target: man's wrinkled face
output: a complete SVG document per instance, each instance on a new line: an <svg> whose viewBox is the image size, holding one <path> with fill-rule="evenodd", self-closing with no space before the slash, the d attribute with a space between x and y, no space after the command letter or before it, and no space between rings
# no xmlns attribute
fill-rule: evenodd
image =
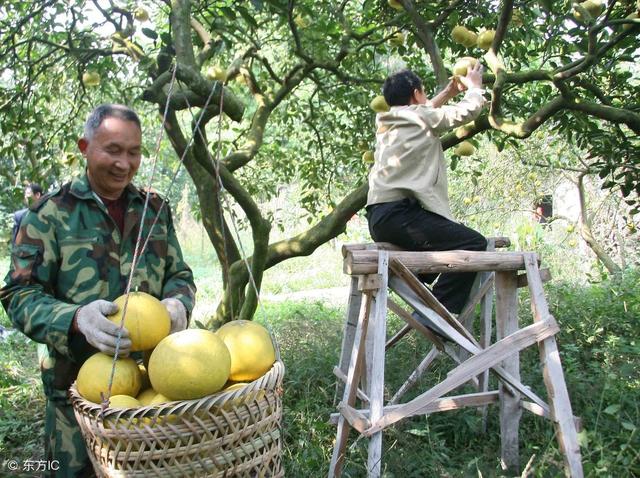
<svg viewBox="0 0 640 478"><path fill-rule="evenodd" d="M136 123L116 117L106 117L89 141L82 137L78 143L81 151L87 159L88 178L93 190L99 195L108 199L117 199L132 179L139 167L141 159L141 131Z"/></svg>

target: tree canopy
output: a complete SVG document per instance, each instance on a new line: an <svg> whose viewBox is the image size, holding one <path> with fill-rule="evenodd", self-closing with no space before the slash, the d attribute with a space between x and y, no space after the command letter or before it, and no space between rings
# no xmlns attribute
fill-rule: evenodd
<svg viewBox="0 0 640 478"><path fill-rule="evenodd" d="M428 96L445 84L458 57L477 56L488 67L483 79L491 103L477 120L442 137L444 149L485 136L500 149L517 147L543 125L581 150L589 172L596 173L637 212L640 189L640 79L638 73L640 23L637 2L611 0L595 9L567 1L371 1L316 2L308 0L173 0L140 2L108 0L77 0L30 2L7 0L0 15L0 109L2 117L0 148L3 181L14 188L25 178L62 176L77 160L74 146L82 116L98 101L129 103L141 111L152 131L163 127L175 154L182 161L196 189L202 220L224 270L225 292L214 321L253 317L263 271L288 258L307 254L345 229L346 222L365 205L367 164L360 157L374 146L374 114L368 106L389 73L405 66L422 76ZM294 182L302 185L301 216L306 216L310 227L299 235L275 242L269 239L275 219L260 204L278 193L280 186ZM253 255L245 262L229 225L231 209L241 210L253 236ZM484 39L481 49L476 42L458 43L451 32L460 25ZM147 144L150 157L156 144Z"/></svg>

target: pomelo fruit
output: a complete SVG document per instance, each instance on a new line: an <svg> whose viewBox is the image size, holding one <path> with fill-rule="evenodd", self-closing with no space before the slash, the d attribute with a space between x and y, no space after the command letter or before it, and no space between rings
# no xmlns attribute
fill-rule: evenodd
<svg viewBox="0 0 640 478"><path fill-rule="evenodd" d="M459 156L468 156L474 153L475 149L475 148L472 143L471 143L467 141L463 141L457 145L454 149L454 154L458 155Z"/></svg>
<svg viewBox="0 0 640 478"><path fill-rule="evenodd" d="M390 109L383 95L378 95L371 100L370 104L370 108L377 113L386 112Z"/></svg>
<svg viewBox="0 0 640 478"><path fill-rule="evenodd" d="M155 348L149 361L148 371L153 389L172 400L184 400L197 399L216 392L222 388L229 378L231 359L229 351L220 337L211 331L200 329L188 329L170 335L163 339Z"/></svg>
<svg viewBox="0 0 640 478"><path fill-rule="evenodd" d="M469 68L473 68L478 62L478 60L472 57L463 57L458 60L454 65L452 70L454 75L459 76L466 76Z"/></svg>
<svg viewBox="0 0 640 478"><path fill-rule="evenodd" d="M107 395L113 362L113 357L99 352L93 355L83 363L79 371L77 379L77 388L80 395L84 398L94 403L101 403L101 393ZM111 395L123 395L136 396L140 390L141 384L141 375L137 363L131 358L119 358L116 362L111 391Z"/></svg>
<svg viewBox="0 0 640 478"><path fill-rule="evenodd" d="M142 405L140 401L133 397L128 395L112 395L109 400L109 408L136 408Z"/></svg>
<svg viewBox="0 0 640 478"><path fill-rule="evenodd" d="M150 405L152 401L157 394L157 392L152 388L147 388L138 394L136 398L143 406Z"/></svg>
<svg viewBox="0 0 640 478"><path fill-rule="evenodd" d="M229 379L238 382L255 380L266 373L271 367L275 361L275 351L271 337L266 328L256 322L244 320L234 320L223 325L216 333L223 341L229 350L231 357L231 365Z"/></svg>
<svg viewBox="0 0 640 478"><path fill-rule="evenodd" d="M156 298L151 295L144 292L130 292L125 316L124 325L128 332L132 343L131 351L142 351L154 348L162 339L169 335L171 324L171 320L168 312L164 305ZM126 295L122 295L113 301L119 308L118 312L108 317L115 324L119 325L122 318L122 314L124 310Z"/></svg>

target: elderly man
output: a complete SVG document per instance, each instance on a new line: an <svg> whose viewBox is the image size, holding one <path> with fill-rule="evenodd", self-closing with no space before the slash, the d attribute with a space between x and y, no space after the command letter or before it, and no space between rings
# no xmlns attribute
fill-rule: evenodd
<svg viewBox="0 0 640 478"><path fill-rule="evenodd" d="M45 195L24 218L18 233L5 286L0 292L2 304L16 327L36 342L46 344L48 353L41 361L42 379L47 400L45 431L46 456L55 477L91 476L92 468L68 396L68 390L84 361L97 351L114 355L119 327L106 318L119 309L112 301L125 292L141 222L143 240L149 238L147 248L142 251L133 276L133 286L162 300L171 315L171 333L184 329L194 305L195 289L192 272L184 261L168 207L160 208L163 200L154 194L150 195L146 215L142 218L147 192L130 184L141 162L141 125L137 114L126 106L109 104L97 107L87 118L83 137L77 142L86 162L86 174ZM127 356L131 345L126 328L120 340L119 353Z"/></svg>

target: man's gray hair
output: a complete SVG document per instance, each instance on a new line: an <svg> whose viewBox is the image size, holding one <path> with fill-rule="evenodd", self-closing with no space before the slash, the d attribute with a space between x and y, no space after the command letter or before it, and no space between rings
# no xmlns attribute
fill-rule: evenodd
<svg viewBox="0 0 640 478"><path fill-rule="evenodd" d="M141 123L137 114L130 108L124 105L116 104L104 104L97 107L88 115L84 128L84 137L87 141L92 139L96 131L105 119L111 117L119 118L124 120L134 122L141 130Z"/></svg>

